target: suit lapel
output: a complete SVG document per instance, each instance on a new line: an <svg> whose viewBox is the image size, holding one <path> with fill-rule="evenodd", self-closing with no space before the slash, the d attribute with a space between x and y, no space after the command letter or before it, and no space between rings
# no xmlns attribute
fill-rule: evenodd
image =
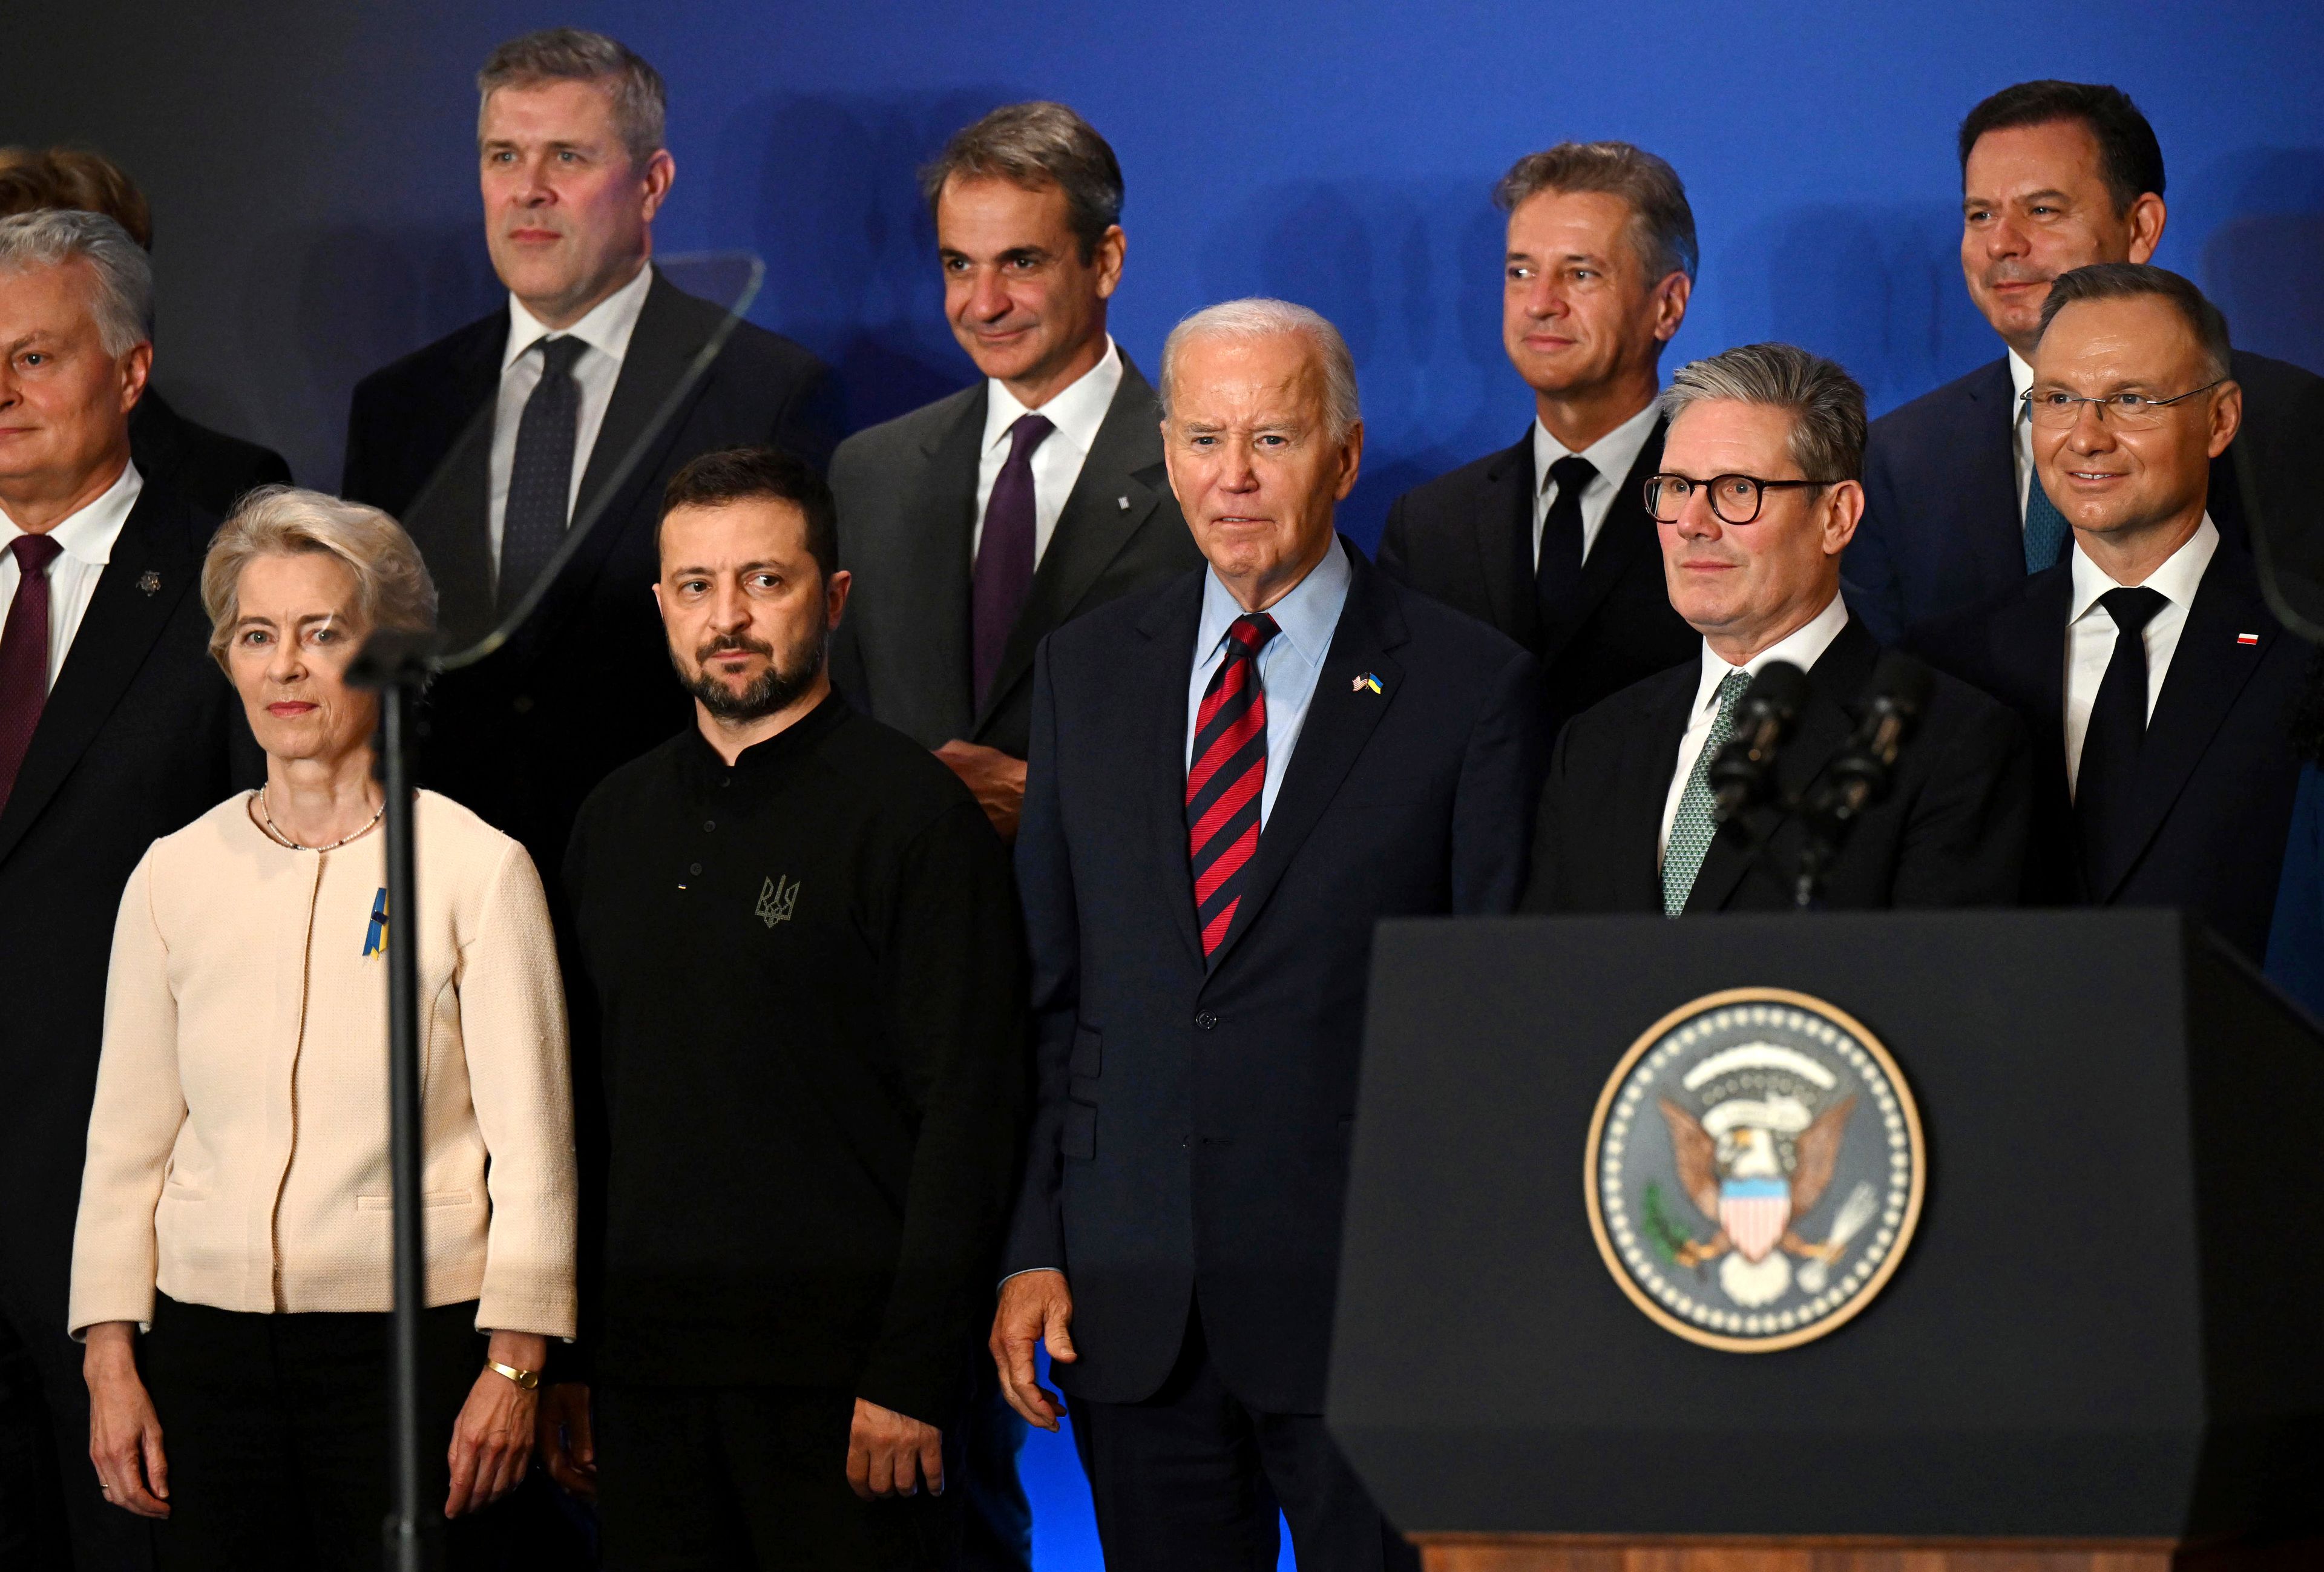
<svg viewBox="0 0 2324 1572"><path fill-rule="evenodd" d="M477 325L458 350L444 388L441 407L453 426L436 469L426 478L401 520L422 554L438 592L438 623L449 649L461 649L483 637L496 621L493 593L494 569L488 530L491 447L500 376L499 360L507 342L508 319L506 306Z"/></svg>
<svg viewBox="0 0 2324 1572"><path fill-rule="evenodd" d="M1248 869L1232 925L1213 959L1213 969L1223 962L1261 914L1291 863L1315 827L1377 726L1399 697L1401 668L1388 653L1407 640L1406 627L1388 589L1360 551L1342 539L1336 546L1347 551L1353 574L1347 597L1280 788ZM1380 693L1351 689L1358 673L1371 673L1379 679Z"/></svg>
<svg viewBox="0 0 2324 1572"><path fill-rule="evenodd" d="M1134 677L1138 692L1124 696L1133 713L1155 717L1142 727L1149 754L1138 775L1147 783L1148 843L1155 855L1154 870L1165 906L1171 911L1191 962L1199 967L1204 963L1194 895L1185 805L1188 694L1207 569L1185 575L1157 596L1137 625L1148 643L1144 660Z"/></svg>
<svg viewBox="0 0 2324 1572"><path fill-rule="evenodd" d="M1478 568L1498 626L1513 630L1517 641L1532 647L1539 629L1535 600L1533 546L1534 456L1531 427L1486 473L1484 492L1472 518L1473 539L1478 556Z"/></svg>
<svg viewBox="0 0 2324 1572"><path fill-rule="evenodd" d="M2135 786L2124 833L2107 868L2090 870L2091 893L2099 903L2111 901L2155 836L2239 695L2283 631L2262 602L2250 559L2222 543L2199 586L2138 754ZM2236 634L2257 633L2256 644L2238 644Z"/></svg>
<svg viewBox="0 0 2324 1572"><path fill-rule="evenodd" d="M1978 376L1968 387L1978 430L1994 434L1971 443L1958 456L1960 495L1956 512L1978 565L1980 578L2000 587L2025 577L2024 528L2017 498L2015 438L2015 402L2006 356Z"/></svg>
<svg viewBox="0 0 2324 1572"><path fill-rule="evenodd" d="M1663 909L1656 849L1663 813L1700 674L1699 661L1658 678L1655 689L1641 699L1642 715L1626 746L1613 800L1607 804L1615 874L1615 910L1660 912Z"/></svg>
<svg viewBox="0 0 2324 1572"><path fill-rule="evenodd" d="M1039 638L1072 617L1085 595L1158 506L1167 483L1151 472L1162 462L1155 398L1149 385L1124 354L1121 381L1067 499L1009 637L989 693L982 697L975 721L979 728L1029 672ZM980 404L976 429L981 439L983 411ZM973 467L968 492L973 496Z"/></svg>
<svg viewBox="0 0 2324 1572"><path fill-rule="evenodd" d="M155 483L149 479L121 531L42 714L5 811L0 811L0 859L5 859L74 769L130 685L185 597L195 592L200 565L189 514Z"/></svg>
<svg viewBox="0 0 2324 1572"><path fill-rule="evenodd" d="M909 556L891 565L895 576L883 592L887 599L917 625L917 636L899 640L896 647L911 651L923 691L941 695L946 731L964 739L973 734L975 711L971 636L972 560L979 457L990 394L982 380L951 424L933 434L922 450L923 467L907 501Z"/></svg>
<svg viewBox="0 0 2324 1572"><path fill-rule="evenodd" d="M1589 621L1642 551L1660 551L1655 524L1646 509L1642 492L1646 479L1659 469L1667 421L1658 420L1629 472L1620 481L1573 591L1554 609L1550 626L1542 629L1541 660L1545 667L1555 661L1567 644Z"/></svg>

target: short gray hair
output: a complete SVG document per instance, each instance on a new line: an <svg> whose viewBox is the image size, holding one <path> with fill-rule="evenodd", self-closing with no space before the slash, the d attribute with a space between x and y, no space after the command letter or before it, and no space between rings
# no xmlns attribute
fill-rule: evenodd
<svg viewBox="0 0 2324 1572"><path fill-rule="evenodd" d="M1625 142L1603 141L1590 143L1563 143L1517 160L1496 185L1493 200L1506 213L1544 190L1611 194L1625 200L1632 209L1632 245L1655 281L1678 271L1693 280L1700 259L1694 218L1680 177L1665 159Z"/></svg>
<svg viewBox="0 0 2324 1572"><path fill-rule="evenodd" d="M366 631L429 632L435 624L438 595L420 551L393 518L375 507L293 486L274 485L259 488L244 497L210 542L201 570L201 600L212 624L208 650L223 668L238 614L238 584L244 571L256 558L317 552L334 556L351 569L355 583L355 615Z"/></svg>
<svg viewBox="0 0 2324 1572"><path fill-rule="evenodd" d="M1740 347L1691 363L1677 372L1659 400L1663 415L1671 421L1692 403L1710 402L1735 402L1785 410L1793 416L1788 451L1806 479L1825 483L1860 480L1868 421L1864 392L1855 379L1835 362L1788 343L1763 343Z"/></svg>
<svg viewBox="0 0 2324 1572"><path fill-rule="evenodd" d="M558 27L530 32L501 44L492 52L475 79L480 96L479 136L481 141L484 109L493 92L503 87L528 87L558 80L590 81L606 87L612 98L612 118L633 165L641 165L665 145L666 89L663 79L650 63L611 36L576 28Z"/></svg>
<svg viewBox="0 0 2324 1572"><path fill-rule="evenodd" d="M2061 273L2052 280L2040 315L2040 329L2044 335L2060 311L2072 302L2150 297L2163 299L2183 319L2203 350L2209 376L2221 381L2233 375L2231 338L2225 316L2193 282L2179 273L2155 266L2125 262L2089 264Z"/></svg>
<svg viewBox="0 0 2324 1572"><path fill-rule="evenodd" d="M1069 106L1051 101L1028 101L998 107L953 135L941 153L918 172L920 190L932 212L948 179L999 178L1029 190L1054 183L1065 194L1071 227L1087 262L1109 228L1118 222L1124 198L1124 181L1116 155L1102 135Z"/></svg>
<svg viewBox="0 0 2324 1572"><path fill-rule="evenodd" d="M48 208L0 219L0 273L20 273L80 261L87 263L97 286L90 305L106 353L116 356L152 338L154 288L150 258L116 220L96 212Z"/></svg>
<svg viewBox="0 0 2324 1572"><path fill-rule="evenodd" d="M1168 335L1162 351L1158 397L1164 421L1169 420L1177 361L1186 343L1197 338L1224 338L1249 340L1289 334L1306 338L1321 365L1324 379L1330 432L1334 440L1344 437L1361 419L1353 359L1342 336L1328 319L1309 308L1277 299L1255 297L1227 301L1199 310L1180 320Z"/></svg>

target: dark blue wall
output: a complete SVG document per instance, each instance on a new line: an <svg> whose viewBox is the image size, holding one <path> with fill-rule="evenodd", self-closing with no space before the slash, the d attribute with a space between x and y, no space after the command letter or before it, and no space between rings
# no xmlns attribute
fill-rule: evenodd
<svg viewBox="0 0 2324 1572"><path fill-rule="evenodd" d="M1340 323L1358 356L1371 447L1348 523L1367 542L1397 490L1517 436L1529 407L1498 346L1498 222L1485 192L1514 155L1565 137L1627 137L1670 157L1688 182L1703 238L1703 270L1678 360L1757 338L1789 338L1841 358L1883 410L1997 353L1958 274L1954 126L1977 97L2012 80L2048 74L2120 83L2146 107L2169 156L2171 221L2160 257L2215 292L2245 345L2324 368L2324 7L2311 3L2051 5L1361 4L1116 5L421 5L338 9L265 2L225 7L25 6L0 69L0 138L87 140L124 160L154 190L165 301L161 380L197 411L276 442L309 482L335 481L346 391L359 374L474 315L490 301L471 158L474 66L501 35L559 20L616 32L668 76L679 183L659 232L665 249L752 246L770 265L755 319L802 339L841 367L859 424L961 385L972 373L941 323L929 229L911 175L952 129L1000 100L1042 95L1072 102L1112 140L1127 172L1130 255L1115 332L1149 371L1168 324L1198 304L1257 291L1306 301Z"/></svg>

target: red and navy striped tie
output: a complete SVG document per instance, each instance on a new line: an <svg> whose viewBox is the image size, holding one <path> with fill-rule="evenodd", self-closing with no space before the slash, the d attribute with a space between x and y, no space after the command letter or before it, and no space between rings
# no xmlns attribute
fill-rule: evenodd
<svg viewBox="0 0 2324 1572"><path fill-rule="evenodd" d="M1279 630L1274 619L1262 613L1239 616L1229 627L1224 656L1201 699L1186 790L1186 811L1195 903L1205 958L1213 956L1230 931L1240 892L1241 876L1256 849L1260 833L1260 807L1266 771L1267 729L1265 695L1258 667L1259 652Z"/></svg>

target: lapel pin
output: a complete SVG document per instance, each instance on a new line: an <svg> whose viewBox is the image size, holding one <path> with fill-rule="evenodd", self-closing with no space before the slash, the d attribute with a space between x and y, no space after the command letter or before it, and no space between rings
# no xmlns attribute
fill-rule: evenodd
<svg viewBox="0 0 2324 1572"><path fill-rule="evenodd" d="M2240 645L2248 646L2256 645L2259 642L2259 635L2255 633L2239 633L2236 637L2236 643Z"/></svg>
<svg viewBox="0 0 2324 1572"><path fill-rule="evenodd" d="M1129 511L1130 504L1130 498L1125 495L1118 497L1118 506L1120 511Z"/></svg>
<svg viewBox="0 0 2324 1572"><path fill-rule="evenodd" d="M1384 689L1379 680L1375 673L1367 672L1355 677L1351 683L1351 692L1361 692L1368 689L1375 695L1384 694Z"/></svg>
<svg viewBox="0 0 2324 1572"><path fill-rule="evenodd" d="M161 580L157 571L149 569L143 573L136 582L136 586L142 592L150 596L157 593L161 586Z"/></svg>

